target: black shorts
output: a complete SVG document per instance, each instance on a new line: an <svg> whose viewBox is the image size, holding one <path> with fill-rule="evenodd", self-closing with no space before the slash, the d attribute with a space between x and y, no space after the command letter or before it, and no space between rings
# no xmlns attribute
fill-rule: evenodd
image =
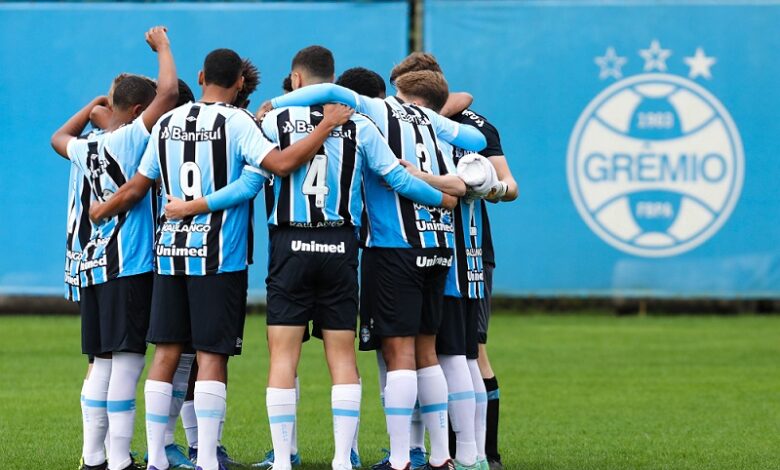
<svg viewBox="0 0 780 470"><path fill-rule="evenodd" d="M438 332L443 310L443 295L446 278L452 262L452 250L447 248L406 249L386 248L365 248L361 262L361 326L359 334L361 350L374 350L380 347L379 338L413 336L420 334L434 335Z"/></svg>
<svg viewBox="0 0 780 470"><path fill-rule="evenodd" d="M485 263L484 262L483 269L485 280L485 297L480 301L482 304L479 311L478 322L477 327L479 344L486 344L489 323L489 319L491 314L491 307L493 276L493 272L495 268L495 264Z"/></svg>
<svg viewBox="0 0 780 470"><path fill-rule="evenodd" d="M93 356L115 352L128 352L144 354L146 350L146 336L149 325L153 280L152 272L137 275L115 278L104 283L81 288L80 293L81 299L79 303L82 326L82 353Z"/></svg>
<svg viewBox="0 0 780 470"><path fill-rule="evenodd" d="M234 272L197 276L155 274L150 327L147 339L151 343L178 343L192 346L197 351L203 351L230 356L239 355L242 350L247 298L247 270Z"/></svg>
<svg viewBox="0 0 780 470"><path fill-rule="evenodd" d="M477 323L483 303L482 299L473 299L444 296L444 312L439 332L436 338L436 354L451 355L464 355L469 359L478 359L478 340Z"/></svg>
<svg viewBox="0 0 780 470"><path fill-rule="evenodd" d="M358 307L358 286L357 277L358 255L358 241L353 227L327 228L306 228L280 227L272 230L269 239L270 249L268 275L266 280L267 292L267 325L308 326L309 320L325 330L356 330Z"/></svg>

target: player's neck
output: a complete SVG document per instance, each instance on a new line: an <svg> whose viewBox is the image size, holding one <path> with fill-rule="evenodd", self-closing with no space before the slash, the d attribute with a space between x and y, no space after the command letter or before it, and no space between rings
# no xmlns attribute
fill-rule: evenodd
<svg viewBox="0 0 780 470"><path fill-rule="evenodd" d="M217 102L228 103L232 102L236 94L235 90L216 86L210 86L208 85L203 87L202 92L202 96L199 101L201 102L212 103Z"/></svg>

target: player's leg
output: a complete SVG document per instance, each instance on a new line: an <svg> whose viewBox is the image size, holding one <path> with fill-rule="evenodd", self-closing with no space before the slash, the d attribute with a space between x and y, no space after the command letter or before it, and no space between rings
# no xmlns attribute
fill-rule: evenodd
<svg viewBox="0 0 780 470"><path fill-rule="evenodd" d="M451 426L455 436L455 460L459 466L469 468L475 465L477 460L477 453L475 431L475 398L472 380L467 361L467 328L472 326L467 324L466 299L451 297L445 297L444 317L437 339L437 351L439 355L439 360L447 381L449 394L448 399L448 408ZM473 355L476 356L476 335L473 334Z"/></svg>
<svg viewBox="0 0 780 470"><path fill-rule="evenodd" d="M476 407L475 418L475 432L477 447L477 458L479 461L486 460L485 446L487 402L487 395L477 361L478 360L467 360L472 378L472 382L474 386Z"/></svg>
<svg viewBox="0 0 780 470"><path fill-rule="evenodd" d="M89 374L82 390L82 398L84 422L82 457L84 469L107 469L107 457L104 442L108 435L108 422L106 405L109 382L111 371L111 354L102 354L100 335L100 322L97 296L93 286L81 288L80 292L81 298L79 305L81 314L82 332L82 352L93 357L94 361L90 369Z"/></svg>
<svg viewBox="0 0 780 470"><path fill-rule="evenodd" d="M169 468L169 464L165 451L165 436L173 395L173 379L182 353L186 345L190 344L192 340L186 280L184 276L167 276L155 274L149 330L147 337L149 342L155 344L155 349L144 389L146 413L146 427L149 470L161 470Z"/></svg>
<svg viewBox="0 0 780 470"><path fill-rule="evenodd" d="M502 468L500 454L498 448L499 416L499 400L500 396L497 379L491 365L487 350L487 335L491 310L492 284L493 271L495 267L493 264L485 263L484 268L486 298L482 300L478 317L479 349L479 367L488 398L486 411L485 450L486 456L491 468L498 469Z"/></svg>
<svg viewBox="0 0 780 470"><path fill-rule="evenodd" d="M149 322L151 304L153 277L152 272L138 275L117 278L96 286L101 318L101 338L104 349L112 351L112 367L107 396L107 409L110 441L108 462L110 470L124 470L135 466L131 457L130 448L135 426L136 392L138 381L145 365L146 339Z"/></svg>
<svg viewBox="0 0 780 470"><path fill-rule="evenodd" d="M190 374L195 357L194 350L188 347L180 357L173 379L173 387L171 404L168 421L165 432L165 450L170 466L177 469L194 469L195 467L179 446L175 445L175 433L176 425L181 414L186 397L188 393Z"/></svg>
<svg viewBox="0 0 780 470"><path fill-rule="evenodd" d="M194 388L197 377L198 370L197 361L195 360L191 367L188 381L187 392L181 411L182 423L187 441L188 447L188 457L194 464L197 454L198 441L197 424L197 418L194 409Z"/></svg>
<svg viewBox="0 0 780 470"><path fill-rule="evenodd" d="M330 330L323 330L325 353L329 368L333 385L331 393L335 450L332 465L333 469L351 469L350 453L355 436L360 415L361 387L357 371L354 343L354 330Z"/></svg>
<svg viewBox="0 0 780 470"><path fill-rule="evenodd" d="M198 424L198 440L197 465L204 470L217 470L220 466L218 457L219 431L225 415L227 392L227 363L230 356L241 354L243 343L243 335L246 313L247 285L247 272L245 270L218 274L186 277L191 323L192 347L197 351L198 375L194 390L194 407Z"/></svg>

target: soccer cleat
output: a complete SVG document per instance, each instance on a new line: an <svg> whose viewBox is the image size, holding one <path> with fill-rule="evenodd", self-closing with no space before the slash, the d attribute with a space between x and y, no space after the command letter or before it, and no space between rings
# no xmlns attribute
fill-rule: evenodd
<svg viewBox="0 0 780 470"><path fill-rule="evenodd" d="M372 470L394 470L389 461L389 451L386 460L381 461L378 463L372 466ZM402 470L411 470L411 464L407 462L407 464Z"/></svg>
<svg viewBox="0 0 780 470"><path fill-rule="evenodd" d="M480 459L482 460L478 460L477 463L479 466L479 470L490 470L490 467L488 462L487 459Z"/></svg>
<svg viewBox="0 0 780 470"><path fill-rule="evenodd" d="M231 459L224 445L219 444L217 448L217 458L221 466L223 466L226 468L230 468L231 466L238 465L238 462Z"/></svg>
<svg viewBox="0 0 780 470"><path fill-rule="evenodd" d="M147 466L139 463L137 463L131 458L131 463L123 469L121 470L147 470Z"/></svg>
<svg viewBox="0 0 780 470"><path fill-rule="evenodd" d="M426 463L423 469L428 470L434 470L438 469L445 470L456 470L456 468L455 464L452 459L449 459L440 466L433 466L429 464L431 463Z"/></svg>
<svg viewBox="0 0 780 470"><path fill-rule="evenodd" d="M195 466L191 460L184 454L184 447L173 443L175 444L170 444L165 447L165 452L171 469L190 470L194 470Z"/></svg>
<svg viewBox="0 0 780 470"><path fill-rule="evenodd" d="M272 449L266 453L263 461L256 463L250 465L251 468L268 469L272 469L274 461L274 450ZM290 456L291 464L294 468L301 465L301 456L297 453Z"/></svg>
<svg viewBox="0 0 780 470"><path fill-rule="evenodd" d="M479 461L476 462L472 465L466 465L459 463L456 459L454 463L455 469L456 470L482 470L482 466L481 466Z"/></svg>
<svg viewBox="0 0 780 470"><path fill-rule="evenodd" d="M489 460L488 463L488 467L486 467L486 470L503 470L503 465L500 460Z"/></svg>
<svg viewBox="0 0 780 470"><path fill-rule="evenodd" d="M93 466L88 465L83 462L83 457L81 458L79 470L107 470L108 466L107 461L101 464Z"/></svg>
<svg viewBox="0 0 780 470"><path fill-rule="evenodd" d="M188 452L189 460L194 464L196 464L197 458L197 448L195 447L188 447Z"/></svg>
<svg viewBox="0 0 780 470"><path fill-rule="evenodd" d="M416 470L421 469L425 469L427 464L427 456L428 454L418 447L410 449L410 461L412 469Z"/></svg>
<svg viewBox="0 0 780 470"><path fill-rule="evenodd" d="M350 454L350 460L352 468L353 469L358 469L362 467L362 463L359 454L353 449L351 449Z"/></svg>

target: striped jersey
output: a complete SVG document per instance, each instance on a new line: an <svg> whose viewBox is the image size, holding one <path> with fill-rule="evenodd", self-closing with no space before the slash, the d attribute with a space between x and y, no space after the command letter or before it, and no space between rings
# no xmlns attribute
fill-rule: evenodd
<svg viewBox="0 0 780 470"><path fill-rule="evenodd" d="M445 291L446 296L480 299L485 297L485 285L483 261L483 249L484 229L483 225L484 203L483 199L470 200L466 198L460 198L459 202L453 212L454 222L454 250L453 263L446 280ZM451 155L455 163L469 152L446 143L441 143L441 150Z"/></svg>
<svg viewBox="0 0 780 470"><path fill-rule="evenodd" d="M247 164L266 177L267 173L259 167L263 158L277 146L265 138L253 117L245 110L222 103L197 103L186 103L164 115L153 128L150 141L139 168L140 173L150 179L162 178L162 193L189 201L212 193L238 179ZM202 275L245 270L251 253L248 241L252 235L250 203L246 201L227 209L178 220L167 220L162 213L159 219L154 249L157 273L165 275Z"/></svg>
<svg viewBox="0 0 780 470"><path fill-rule="evenodd" d="M273 183L266 187L266 202L269 216L268 223L273 226L289 226L313 228L343 226L360 227L363 207L362 184L364 174L373 173L380 179L400 164L388 147L379 131L370 119L360 114L355 114L347 123L333 130L313 159L286 177L275 177ZM323 106L281 108L271 111L264 118L262 124L263 132L282 149L308 136L323 118Z"/></svg>
<svg viewBox="0 0 780 470"><path fill-rule="evenodd" d="M99 284L118 277L130 276L152 271L152 260L153 223L150 194L146 194L133 208L126 212L92 225L90 240L83 246L79 264L80 287ZM111 132L93 133L85 137L71 139L68 144L67 151L69 157L86 178L90 192L90 201L104 202L135 173L149 138L149 133L144 124L142 118L138 117L134 121ZM81 207L88 212L88 203Z"/></svg>
<svg viewBox="0 0 780 470"><path fill-rule="evenodd" d="M452 234L454 230L451 210L417 204L395 192L388 191L382 179L375 175L368 175L364 181L368 230L364 231L364 241L367 247L418 248L453 247ZM439 148L439 136L444 140L454 139L458 132L458 125L428 109L404 103L396 97L390 97L384 100L361 97L357 110L366 113L379 127L396 157L410 162L424 172L440 175L455 172L451 156L441 152Z"/></svg>
<svg viewBox="0 0 780 470"><path fill-rule="evenodd" d="M90 204L90 187L84 175L75 164L71 164L68 188L68 204L66 236L66 257L64 274L65 290L65 298L71 301L78 302L80 298L79 287L80 287L79 264L83 246L87 244L91 235L91 225L88 215L88 210L83 210Z"/></svg>

